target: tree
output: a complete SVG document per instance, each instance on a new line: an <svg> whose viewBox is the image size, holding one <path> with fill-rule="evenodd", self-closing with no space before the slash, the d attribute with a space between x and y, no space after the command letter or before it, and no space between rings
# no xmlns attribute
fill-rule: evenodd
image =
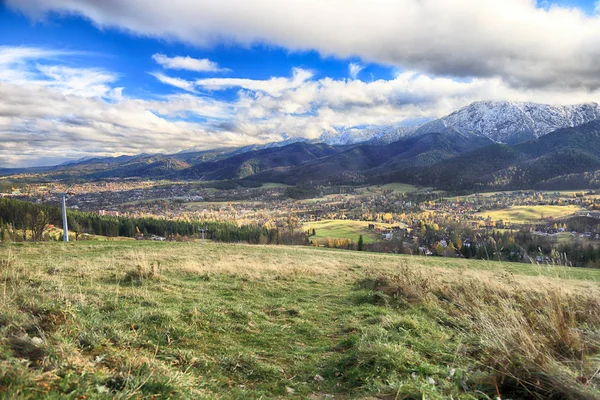
<svg viewBox="0 0 600 400"><path fill-rule="evenodd" d="M43 235L51 221L50 214L39 207L34 207L31 212L29 220L32 237L33 241L40 241L43 239Z"/></svg>
<svg viewBox="0 0 600 400"><path fill-rule="evenodd" d="M461 250L463 246L461 238L458 235L455 240L455 245L456 249Z"/></svg>
<svg viewBox="0 0 600 400"><path fill-rule="evenodd" d="M435 249L438 256L442 256L444 252L444 248L441 243L438 243Z"/></svg>
<svg viewBox="0 0 600 400"><path fill-rule="evenodd" d="M79 239L79 235L82 230L81 224L77 220L73 220L73 221L69 223L69 229L75 232L75 241L78 241Z"/></svg>
<svg viewBox="0 0 600 400"><path fill-rule="evenodd" d="M363 251L364 242L363 241L363 237L364 236L360 235L358 240L357 249L359 251Z"/></svg>

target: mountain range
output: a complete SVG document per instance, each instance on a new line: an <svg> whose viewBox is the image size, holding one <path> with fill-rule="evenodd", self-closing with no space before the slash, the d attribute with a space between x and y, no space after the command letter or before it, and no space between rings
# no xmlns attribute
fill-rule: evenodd
<svg viewBox="0 0 600 400"><path fill-rule="evenodd" d="M596 103L589 103L563 106L523 102L495 101L479 101L462 108L444 117L427 122L421 125L406 127L397 127L391 126L374 128L352 129L341 132L337 134L327 133L321 136L320 141L332 145L347 145L362 142L368 142L372 144L388 144L408 136L417 136L429 133L441 133L451 130L461 133L484 136L498 143L514 144L537 138L561 128L574 127L600 118L600 106Z"/></svg>
<svg viewBox="0 0 600 400"><path fill-rule="evenodd" d="M600 106L594 103L571 106L554 106L530 103L494 102L476 102L445 117L411 128L394 128L369 131L358 139L350 134L328 138L329 144L291 138L284 142L265 145L197 151L193 149L175 154L142 155L86 159L46 168L7 170L0 170L1 175L29 172L42 175L49 179L87 179L137 177L198 180L241 180L293 184L342 184L404 182L457 191L470 190L520 189L542 187L570 188L570 181L589 186L585 177L600 170Z"/></svg>

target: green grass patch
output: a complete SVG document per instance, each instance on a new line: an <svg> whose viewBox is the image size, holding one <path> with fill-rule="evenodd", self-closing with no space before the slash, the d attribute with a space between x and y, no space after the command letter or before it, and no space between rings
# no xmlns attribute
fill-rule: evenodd
<svg viewBox="0 0 600 400"><path fill-rule="evenodd" d="M374 223L365 221L341 220L326 220L322 221L310 222L303 225L303 230L310 230L315 229L316 235L310 237L311 240L316 240L320 241L328 239L349 239L358 242L359 236L363 234L363 239L365 243L372 243L381 238L382 235L368 229L369 224L373 224L379 228L388 228L393 226L393 224Z"/></svg>
<svg viewBox="0 0 600 400"><path fill-rule="evenodd" d="M468 333L468 322L435 302L426 301L437 286L424 287L418 280L409 286L422 289L424 294L403 292L407 300L402 302L394 290L374 283L382 276L406 275L406 267L440 278L440 294L454 283L476 278L488 285L517 284L531 288L550 281L566 290L592 294L598 291L599 270L564 268L436 258L436 259L298 247L256 246L215 244L131 242L80 242L0 245L0 398L186 398L193 399L284 398L364 398L372 395L387 398L446 398L485 399L495 397L494 371L482 365L475 337Z"/></svg>
<svg viewBox="0 0 600 400"><path fill-rule="evenodd" d="M273 189L284 188L291 187L288 185L279 183L267 182L265 183L263 183L260 188L263 189Z"/></svg>

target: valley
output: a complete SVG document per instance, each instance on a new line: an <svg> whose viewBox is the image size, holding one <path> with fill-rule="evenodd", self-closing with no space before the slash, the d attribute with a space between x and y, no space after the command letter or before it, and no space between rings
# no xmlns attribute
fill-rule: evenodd
<svg viewBox="0 0 600 400"><path fill-rule="evenodd" d="M215 1L197 0L0 0L0 399L21 400L253 400L600 400L600 0L358 0Z"/></svg>
<svg viewBox="0 0 600 400"><path fill-rule="evenodd" d="M598 395L597 351L600 239L600 126L597 120L548 132L543 124L500 144L486 134L457 128L464 117L490 105L480 104L447 117L439 132L403 132L398 141L331 144L300 141L268 145L166 154L87 159L46 168L0 171L0 283L5 294L1 303L0 356L0 394L12 397L135 398L394 398L469 399L546 397L595 399ZM64 193L70 243L64 243L61 203Z"/></svg>
<svg viewBox="0 0 600 400"><path fill-rule="evenodd" d="M428 256L471 258L591 267L597 267L600 260L600 196L598 191L505 191L452 196L449 192L403 184L358 186L342 185L318 186L294 186L268 183L247 185L241 181L222 182L114 179L77 184L28 184L22 189L3 194L4 212L0 207L1 232L5 241L30 239L22 230L26 216L16 220L13 209L22 201L42 207L59 207L62 192L68 189L71 194L66 201L70 213L78 213L73 228L78 240L106 235L110 238L125 237L142 239L154 236L180 240L198 240L201 228L216 223L263 232L241 240L251 243L298 244L355 250L362 236L364 250ZM181 226L155 229L152 220ZM94 219L111 226L118 222L121 227L99 228ZM60 227L59 213L50 223ZM49 238L61 238L59 228Z"/></svg>

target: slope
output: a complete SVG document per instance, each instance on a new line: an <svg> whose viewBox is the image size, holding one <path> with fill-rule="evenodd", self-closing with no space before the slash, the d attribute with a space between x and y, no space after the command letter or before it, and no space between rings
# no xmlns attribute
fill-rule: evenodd
<svg viewBox="0 0 600 400"><path fill-rule="evenodd" d="M196 165L182 172L178 176L190 179L216 180L245 178L266 170L276 168L296 166L338 153L337 149L331 146L323 144L312 144L303 142L299 142L282 147L254 150L235 155L216 161L204 162Z"/></svg>
<svg viewBox="0 0 600 400"><path fill-rule="evenodd" d="M334 251L306 247L134 242L89 242L0 245L0 277L10 295L0 305L2 324L0 328L0 391L5 398L95 398L276 399L377 398L477 399L492 398L598 398L600 381L593 376L597 366L597 333L600 328L598 270L519 264Z"/></svg>
<svg viewBox="0 0 600 400"><path fill-rule="evenodd" d="M486 146L493 142L486 138L474 135L466 135L455 132L448 132L443 134L434 133L405 138L389 145L379 146L363 144L327 157L287 170L274 170L254 176L253 179L291 184L313 182L356 183L366 179L371 180L390 171L395 171L418 165L430 165L449 158L466 151Z"/></svg>
<svg viewBox="0 0 600 400"><path fill-rule="evenodd" d="M594 121L577 127L561 129L535 140L512 146L497 144L461 154L453 158L432 166L411 168L403 173L406 182L434 185L439 188L452 190L525 189L535 187L558 176L600 169L600 121ZM398 179L398 176L390 175L387 179Z"/></svg>

